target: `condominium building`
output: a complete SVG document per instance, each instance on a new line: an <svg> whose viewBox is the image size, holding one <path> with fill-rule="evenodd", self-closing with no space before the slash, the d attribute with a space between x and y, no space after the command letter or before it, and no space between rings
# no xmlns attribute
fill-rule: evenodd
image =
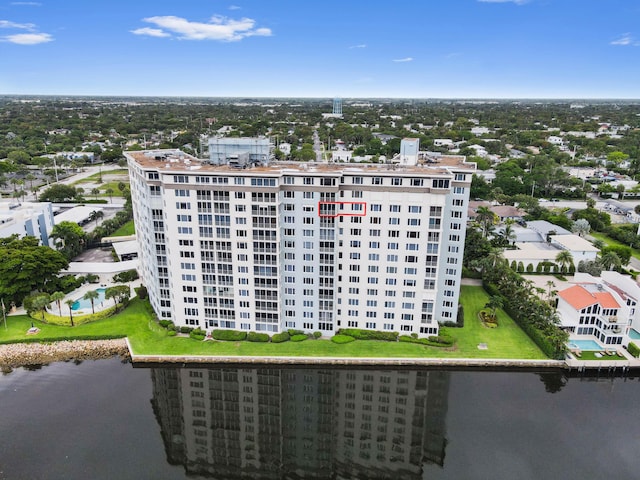
<svg viewBox="0 0 640 480"><path fill-rule="evenodd" d="M141 274L154 309L161 318L173 320L177 325L198 326L207 330L222 328L273 333L292 328L331 335L341 328L356 328L433 335L438 333L438 321L456 321L470 184L475 164L466 163L461 156L441 156L418 165L277 163L247 164L247 168L201 161L178 150L127 152L135 222L140 248Z"/></svg>
<svg viewBox="0 0 640 480"><path fill-rule="evenodd" d="M26 202L22 203L8 202L0 202L0 238L16 235L21 238L25 236L32 236L36 237L41 245L48 246L54 246L49 237L54 225L54 217L51 202Z"/></svg>

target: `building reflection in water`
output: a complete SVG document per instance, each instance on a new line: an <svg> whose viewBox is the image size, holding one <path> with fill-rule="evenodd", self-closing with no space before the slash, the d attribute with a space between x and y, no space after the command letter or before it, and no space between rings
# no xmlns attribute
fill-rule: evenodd
<svg viewBox="0 0 640 480"><path fill-rule="evenodd" d="M280 478L338 478L421 479L423 465L427 463L443 466L446 444L445 425L450 377L450 373L445 371L236 368L152 368L154 410L161 429L169 463L184 465L187 473L222 479L233 478L273 479Z"/></svg>

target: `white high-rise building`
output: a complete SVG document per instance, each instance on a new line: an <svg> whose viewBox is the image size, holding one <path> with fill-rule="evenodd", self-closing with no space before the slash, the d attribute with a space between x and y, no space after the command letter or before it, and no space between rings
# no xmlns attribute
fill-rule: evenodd
<svg viewBox="0 0 640 480"><path fill-rule="evenodd" d="M438 322L456 321L470 184L475 164L465 162L462 156L443 157L414 166L290 163L275 163L243 169L227 165L213 165L176 150L125 152L129 165L134 216L140 248L141 274L158 317L172 320L178 325L198 326L207 330L220 328L273 333L291 328L330 335L342 327L413 333L423 336L438 334Z"/></svg>

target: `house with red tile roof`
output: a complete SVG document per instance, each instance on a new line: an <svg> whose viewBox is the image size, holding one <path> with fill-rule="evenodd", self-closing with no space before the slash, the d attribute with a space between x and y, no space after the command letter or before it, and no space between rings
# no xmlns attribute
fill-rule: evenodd
<svg viewBox="0 0 640 480"><path fill-rule="evenodd" d="M561 320L561 326L570 333L572 339L596 340L605 347L628 344L628 333L630 322L630 307L617 290L613 289L600 279L589 276L592 283L583 283L577 284L558 292L558 302L557 311Z"/></svg>

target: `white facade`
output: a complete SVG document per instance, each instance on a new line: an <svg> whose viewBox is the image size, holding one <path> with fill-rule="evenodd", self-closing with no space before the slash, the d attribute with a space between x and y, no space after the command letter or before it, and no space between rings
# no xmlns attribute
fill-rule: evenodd
<svg viewBox="0 0 640 480"><path fill-rule="evenodd" d="M330 164L277 163L246 169L204 164L180 151L127 152L136 227L140 246L141 275L148 290L152 305L161 318L171 319L178 325L198 326L208 330L220 328L276 333L290 328L331 335L341 328L357 328L434 335L438 332L438 321L456 321L470 182L476 164L468 164L460 157L441 157L436 166L400 167L380 164L361 166Z"/></svg>
<svg viewBox="0 0 640 480"><path fill-rule="evenodd" d="M10 203L0 202L0 238L4 238L16 234L20 237L29 236L33 236L39 239L41 245L47 246L51 246L49 239L54 223L54 219L52 211L52 206L50 202L44 202Z"/></svg>

